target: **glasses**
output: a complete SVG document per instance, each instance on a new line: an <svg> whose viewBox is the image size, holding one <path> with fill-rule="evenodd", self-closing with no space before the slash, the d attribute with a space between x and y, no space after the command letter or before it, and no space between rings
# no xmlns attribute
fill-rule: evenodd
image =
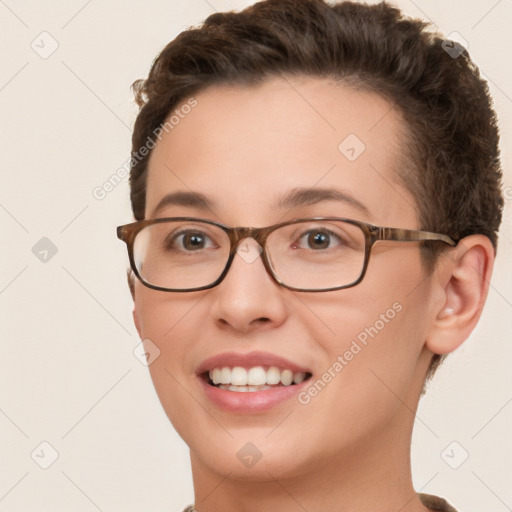
<svg viewBox="0 0 512 512"><path fill-rule="evenodd" d="M385 227L381 227L351 219L332 217L315 217L288 221L262 228L244 227L233 228L210 220L187 217L174 217L144 220L117 227L117 237L127 244L131 268L139 280L149 288L164 291L181 292L205 290L217 286L225 277L237 253L249 262L248 258L241 252L240 243L247 238L253 238L261 248L261 257L266 270L278 284L291 290L309 292L333 291L351 287L361 282L366 272L373 244L381 240L405 242L428 241L439 241L453 247L457 243L446 235L424 231Z"/></svg>

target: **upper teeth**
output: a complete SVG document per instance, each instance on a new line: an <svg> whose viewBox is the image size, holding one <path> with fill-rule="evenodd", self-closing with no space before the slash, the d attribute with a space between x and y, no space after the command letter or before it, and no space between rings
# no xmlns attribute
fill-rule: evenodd
<svg viewBox="0 0 512 512"><path fill-rule="evenodd" d="M306 375L303 371L294 373L289 369L281 370L277 367L273 366L266 368L262 366L258 366L247 369L238 366L233 368L229 367L215 368L209 371L209 376L214 384L218 384L242 386L247 386L276 385L280 383L285 386L289 386L293 383L297 384L303 381Z"/></svg>

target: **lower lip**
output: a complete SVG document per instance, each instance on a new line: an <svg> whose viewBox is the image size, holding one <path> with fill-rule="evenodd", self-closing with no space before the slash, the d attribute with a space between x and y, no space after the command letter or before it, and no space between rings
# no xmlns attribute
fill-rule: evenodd
<svg viewBox="0 0 512 512"><path fill-rule="evenodd" d="M230 412L249 413L256 413L265 411L275 407L298 394L303 387L308 384L310 379L303 381L302 383L288 386L281 386L274 388L260 391L246 392L240 392L225 390L211 385L206 382L204 378L198 377L208 398L219 407Z"/></svg>

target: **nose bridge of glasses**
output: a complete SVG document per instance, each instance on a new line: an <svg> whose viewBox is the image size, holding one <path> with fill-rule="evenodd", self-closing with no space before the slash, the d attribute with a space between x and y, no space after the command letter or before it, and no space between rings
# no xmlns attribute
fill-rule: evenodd
<svg viewBox="0 0 512 512"><path fill-rule="evenodd" d="M266 232L265 228L239 227L233 229L231 237L233 250L236 250L241 244L243 242L248 239L253 239L258 246L263 247L264 245L265 234Z"/></svg>

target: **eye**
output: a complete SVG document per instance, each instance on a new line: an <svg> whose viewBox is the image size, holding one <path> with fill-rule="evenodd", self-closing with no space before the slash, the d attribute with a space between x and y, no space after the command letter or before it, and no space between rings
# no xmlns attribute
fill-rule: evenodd
<svg viewBox="0 0 512 512"><path fill-rule="evenodd" d="M176 244L178 244L178 250L184 249L186 251L195 251L207 248L210 248L215 246L209 236L198 230L182 230L177 233L173 233L173 235L166 245L170 249L174 249Z"/></svg>
<svg viewBox="0 0 512 512"><path fill-rule="evenodd" d="M345 240L344 240L338 235L329 230L323 229L313 229L315 230L310 230L303 234L299 239L299 248L305 248L301 246L301 241L305 242L308 246L306 248L322 250L328 249L330 248L337 242L338 245L347 245Z"/></svg>

